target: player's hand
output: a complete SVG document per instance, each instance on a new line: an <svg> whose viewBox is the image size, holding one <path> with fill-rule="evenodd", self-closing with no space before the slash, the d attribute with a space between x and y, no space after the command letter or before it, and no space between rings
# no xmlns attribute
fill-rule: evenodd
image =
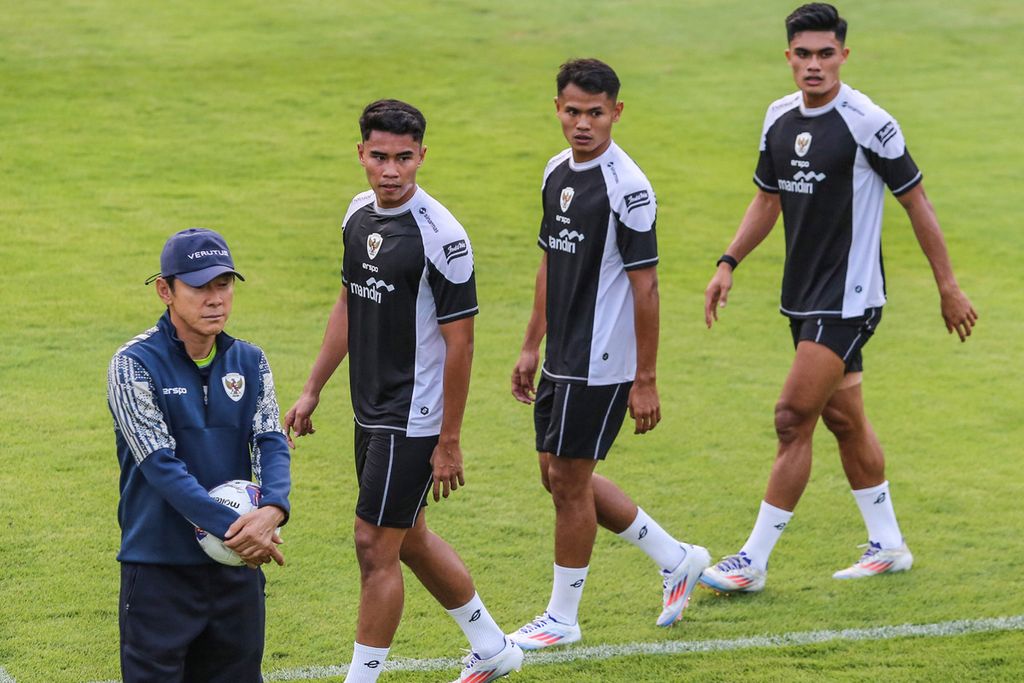
<svg viewBox="0 0 1024 683"><path fill-rule="evenodd" d="M448 498L451 492L465 485L463 469L463 459L460 444L456 441L439 441L433 452L430 460L433 470L433 497L435 502L440 501L441 497Z"/></svg>
<svg viewBox="0 0 1024 683"><path fill-rule="evenodd" d="M628 403L630 417L635 421L635 434L643 434L654 429L661 419L660 404L655 382L635 381L630 391Z"/></svg>
<svg viewBox="0 0 1024 683"><path fill-rule="evenodd" d="M732 271L728 264L721 264L705 290L705 318L706 326L710 329L713 323L718 321L718 308L727 306L728 294L732 287Z"/></svg>
<svg viewBox="0 0 1024 683"><path fill-rule="evenodd" d="M247 565L254 568L273 560L283 567L285 559L278 547L283 541L276 531L285 517L284 511L272 504L240 516L229 528L224 539L225 546L237 552Z"/></svg>
<svg viewBox="0 0 1024 683"><path fill-rule="evenodd" d="M511 387L512 395L519 401L528 405L533 403L536 395L534 380L539 362L539 351L533 350L523 350L513 370L511 380Z"/></svg>
<svg viewBox="0 0 1024 683"><path fill-rule="evenodd" d="M941 295L941 310L947 329L950 334L956 331L962 343L971 335L972 329L978 320L978 315L966 295L957 287L951 292Z"/></svg>
<svg viewBox="0 0 1024 683"><path fill-rule="evenodd" d="M315 429L312 422L311 417L319 402L319 396L304 392L285 416L283 424L288 444L291 448L295 448L295 443L290 432L294 426L297 437L315 433Z"/></svg>

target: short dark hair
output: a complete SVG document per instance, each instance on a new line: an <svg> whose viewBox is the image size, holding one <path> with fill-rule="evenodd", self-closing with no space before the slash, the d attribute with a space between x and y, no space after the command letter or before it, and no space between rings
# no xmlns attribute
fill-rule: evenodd
<svg viewBox="0 0 1024 683"><path fill-rule="evenodd" d="M613 101L617 99L620 87L620 82L614 70L608 64L596 59L589 58L585 59L574 59L562 64L556 79L557 91L559 96L569 84L574 84L586 92L593 94L605 93Z"/></svg>
<svg viewBox="0 0 1024 683"><path fill-rule="evenodd" d="M411 135L415 142L422 142L425 133L426 123L424 115L415 107L402 101L393 99L380 99L369 104L365 107L359 120L360 129L363 142L368 139L372 131L378 131L392 133L398 135Z"/></svg>
<svg viewBox="0 0 1024 683"><path fill-rule="evenodd" d="M822 3L809 3L797 8L786 18L787 40L791 42L796 34L805 31L816 31L833 32L836 38L841 44L845 43L847 28L847 21L839 16L838 10L832 4Z"/></svg>

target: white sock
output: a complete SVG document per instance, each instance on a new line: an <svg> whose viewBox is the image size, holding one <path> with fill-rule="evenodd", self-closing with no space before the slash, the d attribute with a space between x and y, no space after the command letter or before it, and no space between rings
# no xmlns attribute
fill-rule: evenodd
<svg viewBox="0 0 1024 683"><path fill-rule="evenodd" d="M762 500L755 525L748 539L741 550L750 558L752 565L762 570L766 570L769 557L775 545L794 514L793 513L774 506Z"/></svg>
<svg viewBox="0 0 1024 683"><path fill-rule="evenodd" d="M567 568L555 564L553 585L551 597L547 609L547 613L560 623L571 625L577 623L578 611L589 566L578 568Z"/></svg>
<svg viewBox="0 0 1024 683"><path fill-rule="evenodd" d="M899 548L903 543L903 538L896 518L889 491L889 482L885 481L880 485L870 488L852 491L867 528L869 540L878 544L884 549Z"/></svg>
<svg viewBox="0 0 1024 683"><path fill-rule="evenodd" d="M378 648L367 646L355 641L352 660L344 683L375 683L383 670L383 666L390 648Z"/></svg>
<svg viewBox="0 0 1024 683"><path fill-rule="evenodd" d="M463 631L470 643L471 649L483 659L489 659L505 648L505 637L503 632L497 625L487 610L478 594L475 593L472 599L461 607L447 611Z"/></svg>
<svg viewBox="0 0 1024 683"><path fill-rule="evenodd" d="M642 550L664 571L672 571L685 559L686 553L675 538L670 535L652 518L638 506L637 516L628 528L617 535Z"/></svg>

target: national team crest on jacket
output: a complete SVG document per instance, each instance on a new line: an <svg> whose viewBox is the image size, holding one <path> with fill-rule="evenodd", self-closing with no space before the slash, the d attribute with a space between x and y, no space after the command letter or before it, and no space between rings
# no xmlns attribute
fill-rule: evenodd
<svg viewBox="0 0 1024 683"><path fill-rule="evenodd" d="M574 188L570 187L567 187L562 189L560 196L560 207L562 212L566 212L569 207L574 196Z"/></svg>
<svg viewBox="0 0 1024 683"><path fill-rule="evenodd" d="M229 398L237 403L241 399L245 391L245 377L238 373L228 373L222 377L222 384Z"/></svg>
<svg viewBox="0 0 1024 683"><path fill-rule="evenodd" d="M795 144L795 151L797 155L802 158L808 153L812 139L812 135L808 132L802 132L796 137Z"/></svg>
<svg viewBox="0 0 1024 683"><path fill-rule="evenodd" d="M372 260L376 257L382 244L383 236L376 232L370 234L367 238L367 244L366 242L368 256Z"/></svg>

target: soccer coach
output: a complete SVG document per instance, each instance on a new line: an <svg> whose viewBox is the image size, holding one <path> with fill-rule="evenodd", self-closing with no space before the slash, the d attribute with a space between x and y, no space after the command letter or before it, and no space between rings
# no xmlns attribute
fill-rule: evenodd
<svg viewBox="0 0 1024 683"><path fill-rule="evenodd" d="M284 564L275 529L288 519L289 451L281 426L271 370L262 349L229 336L223 331L231 311L235 279L240 279L224 238L210 230L193 228L171 235L161 252L161 273L152 279L166 310L155 326L129 340L113 356L108 373L108 404L113 416L117 453L121 468L119 505L121 582L119 608L121 669L124 683L200 681L207 683L260 682L265 620L264 577L259 566L272 560ZM207 490L227 480L254 478L263 490L259 508L240 517L208 496ZM224 566L208 558L195 540L196 525L226 542L249 566Z"/></svg>

